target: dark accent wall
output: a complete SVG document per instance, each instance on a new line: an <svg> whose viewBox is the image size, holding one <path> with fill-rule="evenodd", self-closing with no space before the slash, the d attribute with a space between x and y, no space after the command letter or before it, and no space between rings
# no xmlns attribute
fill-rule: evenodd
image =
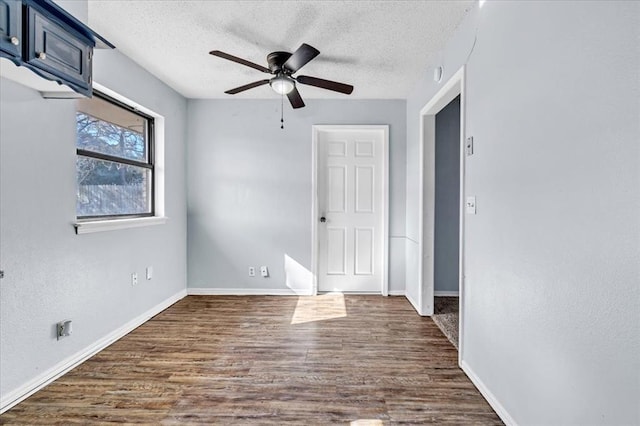
<svg viewBox="0 0 640 426"><path fill-rule="evenodd" d="M435 243L434 259L435 291L458 291L459 264L459 231L460 145L460 96L453 100L436 115L435 170Z"/></svg>

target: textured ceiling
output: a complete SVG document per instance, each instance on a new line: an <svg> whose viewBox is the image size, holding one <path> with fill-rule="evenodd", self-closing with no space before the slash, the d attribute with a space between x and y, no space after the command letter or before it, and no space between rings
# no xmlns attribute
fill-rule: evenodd
<svg viewBox="0 0 640 426"><path fill-rule="evenodd" d="M474 0L435 1L251 1L89 0L89 24L123 52L177 91L188 98L232 98L223 91L266 77L262 72L207 54L212 50L220 50L265 66L267 53L278 50L293 52L304 42L320 50L321 54L297 73L355 85L354 93L349 96L309 86L299 86L302 98L348 98L391 99L404 98L427 69L429 59L443 47L469 9L473 7ZM277 95L266 85L233 96L237 98L271 98Z"/></svg>

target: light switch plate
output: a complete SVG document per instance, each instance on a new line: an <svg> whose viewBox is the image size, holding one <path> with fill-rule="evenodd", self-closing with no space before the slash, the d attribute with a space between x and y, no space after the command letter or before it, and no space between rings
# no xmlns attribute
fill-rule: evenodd
<svg viewBox="0 0 640 426"><path fill-rule="evenodd" d="M267 266L261 266L260 270L262 278L263 277L268 277L269 275Z"/></svg>
<svg viewBox="0 0 640 426"><path fill-rule="evenodd" d="M474 196L469 196L465 198L467 199L465 204L466 208L466 213L468 214L475 215L476 213L476 197Z"/></svg>
<svg viewBox="0 0 640 426"><path fill-rule="evenodd" d="M473 155L474 151L473 142L473 137L467 137L466 140L466 155L469 156Z"/></svg>

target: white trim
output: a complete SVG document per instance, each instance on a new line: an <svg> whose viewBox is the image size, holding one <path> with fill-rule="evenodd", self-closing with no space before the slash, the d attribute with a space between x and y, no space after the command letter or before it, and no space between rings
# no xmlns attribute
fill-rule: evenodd
<svg viewBox="0 0 640 426"><path fill-rule="evenodd" d="M236 295L240 296L255 295L271 295L288 296L311 295L311 293L303 294L297 293L290 289L286 288L273 289L253 288L255 289L247 288L187 288L187 295Z"/></svg>
<svg viewBox="0 0 640 426"><path fill-rule="evenodd" d="M413 299L409 292L406 292L405 296L410 303L414 308L420 316L425 316L420 310L418 303Z"/></svg>
<svg viewBox="0 0 640 426"><path fill-rule="evenodd" d="M167 217L152 216L154 217L147 217L111 220L89 221L84 221L75 223L76 233L79 234L83 234L131 228L163 224L167 222Z"/></svg>
<svg viewBox="0 0 640 426"><path fill-rule="evenodd" d="M0 60L0 77L10 80L41 93L45 92L51 95L55 94L57 99L66 99L85 98L85 96L74 91L69 86L60 84L58 82L49 80L41 77L37 74L23 66L19 66L15 64L7 58L3 57Z"/></svg>
<svg viewBox="0 0 640 426"><path fill-rule="evenodd" d="M434 279L433 273L434 243L435 164L435 115L453 100L456 96L460 95L460 156L459 243L459 340L458 360L462 363L464 343L464 279L465 275L464 262L464 243L465 221L464 199L465 195L465 161L466 157L465 142L465 114L466 102L465 97L466 89L465 74L466 66L463 65L443 86L420 111L419 116L420 126L419 165L419 217L418 266L419 270L418 287L419 300L417 309L420 314L429 316L433 315ZM425 180L427 170L430 174L429 179ZM425 219L425 212L429 213L427 217L428 223ZM431 301L425 308L425 301ZM425 258L431 261L424 262Z"/></svg>
<svg viewBox="0 0 640 426"><path fill-rule="evenodd" d="M186 289L181 291L168 298L87 347L57 364L22 386L2 396L0 400L0 414L6 411L74 368L146 322L151 318L169 307L187 295Z"/></svg>
<svg viewBox="0 0 640 426"><path fill-rule="evenodd" d="M459 291L434 291L434 297L459 297Z"/></svg>
<svg viewBox="0 0 640 426"><path fill-rule="evenodd" d="M318 258L319 254L318 247L318 224L319 220L318 213L318 169L317 165L318 159L318 134L320 131L343 130L382 130L383 134L383 151L384 155L383 162L383 255L383 260L382 283L381 293L384 297L389 295L389 285L388 278L389 268L388 264L389 260L389 144L389 125L312 125L312 239L312 263L311 268L313 279L313 294L318 294Z"/></svg>
<svg viewBox="0 0 640 426"><path fill-rule="evenodd" d="M153 148L154 158L154 216L125 219L91 220L84 221L80 220L74 224L77 234L81 234L155 225L164 224L167 219L165 216L165 117L114 91L94 81L93 88L102 93L133 108L138 111L154 118L154 144Z"/></svg>
<svg viewBox="0 0 640 426"><path fill-rule="evenodd" d="M466 176L466 95L466 65L459 70L460 98L460 136L459 195L459 272L459 321L458 328L459 332L458 343L458 358L461 363L463 359L464 335L464 319L465 313L464 309L465 273L465 234L466 212L465 206Z"/></svg>
<svg viewBox="0 0 640 426"><path fill-rule="evenodd" d="M404 290L390 290L388 293L389 296L404 296L406 295L406 291Z"/></svg>
<svg viewBox="0 0 640 426"><path fill-rule="evenodd" d="M432 232L434 225L434 214L431 210L429 216L430 221L427 225L425 222L425 198L429 198L428 206L433 210L434 196L430 192L429 197L425 197L424 183L425 175L425 167L429 166L429 170L433 173L434 158L430 158L429 164L426 164L424 143L425 123L426 119L421 110L420 115L420 124L419 165L419 197L418 205L419 211L418 242L418 303L416 308L419 314L424 316L426 314L433 315L433 306L429 312L423 312L424 287L425 275L429 276L429 274L425 274L424 267L425 267L423 259L426 257L433 259L434 255L433 250L433 244L425 247L425 238L424 233L426 229ZM434 120L432 116L428 127L434 128ZM431 285L426 286L433 289L432 276L430 280ZM432 240L434 235L430 235L428 240ZM428 253L424 253L428 248Z"/></svg>
<svg viewBox="0 0 640 426"><path fill-rule="evenodd" d="M318 169L317 165L318 161L318 140L317 134L318 132L315 126L312 126L312 178L311 176L312 184L311 227L311 241L312 245L311 252L312 292L313 296L318 294L318 278L317 274L318 270L318 258L319 254L318 241L318 205L319 205L317 197L318 183L317 177Z"/></svg>
<svg viewBox="0 0 640 426"><path fill-rule="evenodd" d="M39 91L41 97L45 99L81 99L86 97L81 94L74 91L67 92L65 91ZM66 87L65 85L60 87Z"/></svg>
<svg viewBox="0 0 640 426"><path fill-rule="evenodd" d="M389 296L389 290L388 276L389 272L389 222L389 152L390 148L389 137L389 126L387 125L382 126L383 132L384 153L383 164L384 169L383 174L383 247L383 279L382 290L381 292L383 296Z"/></svg>
<svg viewBox="0 0 640 426"><path fill-rule="evenodd" d="M507 426L517 426L516 422L498 400L466 362L460 361L460 367L465 373L501 419Z"/></svg>

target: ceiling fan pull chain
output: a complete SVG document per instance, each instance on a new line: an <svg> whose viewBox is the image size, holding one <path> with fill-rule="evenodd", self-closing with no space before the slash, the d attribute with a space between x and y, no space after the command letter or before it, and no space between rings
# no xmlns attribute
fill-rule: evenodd
<svg viewBox="0 0 640 426"><path fill-rule="evenodd" d="M284 107L283 109L284 101L284 94L282 94L281 97L281 129L284 129L284 124L283 113Z"/></svg>

